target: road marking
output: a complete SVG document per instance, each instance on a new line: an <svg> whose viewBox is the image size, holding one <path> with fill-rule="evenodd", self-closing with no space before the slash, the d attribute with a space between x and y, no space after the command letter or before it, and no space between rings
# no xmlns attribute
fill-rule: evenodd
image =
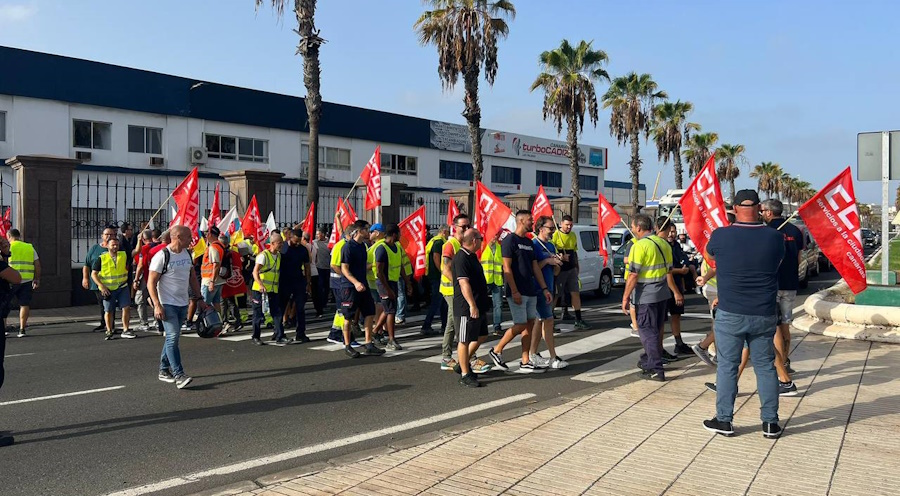
<svg viewBox="0 0 900 496"><path fill-rule="evenodd" d="M19 357L26 356L30 356L36 354L34 353L23 353L21 354L17 354L5 355L5 358Z"/></svg>
<svg viewBox="0 0 900 496"><path fill-rule="evenodd" d="M118 386L104 388L81 391L53 395L5 402L0 402L0 406L7 406L17 404L46 400L75 396L97 393L121 389L126 386L122 385Z"/></svg>
<svg viewBox="0 0 900 496"><path fill-rule="evenodd" d="M562 345L556 347L557 356L567 360L602 348L631 337L631 328L614 328L607 331L599 333ZM510 366L516 366L521 363L521 359L505 362Z"/></svg>
<svg viewBox="0 0 900 496"><path fill-rule="evenodd" d="M225 475L295 459L317 453L355 444L384 436L422 427L510 404L534 398L536 395L532 393L525 393L417 420L369 432L272 455L182 476L109 494L108 496L136 496L165 490L197 482L210 477Z"/></svg>
<svg viewBox="0 0 900 496"><path fill-rule="evenodd" d="M585 382L600 383L606 382L631 374L637 374L636 362L643 352L643 348L608 362L602 365L581 374L575 375L571 379ZM670 336L664 340L664 347L675 343L674 338ZM682 333L684 335L695 333Z"/></svg>

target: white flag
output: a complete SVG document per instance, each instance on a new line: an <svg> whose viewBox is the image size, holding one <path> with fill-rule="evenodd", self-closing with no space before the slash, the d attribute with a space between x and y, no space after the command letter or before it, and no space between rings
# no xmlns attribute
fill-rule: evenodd
<svg viewBox="0 0 900 496"><path fill-rule="evenodd" d="M272 212L271 211L265 223L265 227L268 235L277 229L277 227L274 216Z"/></svg>
<svg viewBox="0 0 900 496"><path fill-rule="evenodd" d="M205 217L201 217L199 229L199 231L206 233L209 227L208 221Z"/></svg>
<svg viewBox="0 0 900 496"><path fill-rule="evenodd" d="M227 233L232 223L238 218L237 213L236 206L232 206L224 216L217 226L221 233Z"/></svg>

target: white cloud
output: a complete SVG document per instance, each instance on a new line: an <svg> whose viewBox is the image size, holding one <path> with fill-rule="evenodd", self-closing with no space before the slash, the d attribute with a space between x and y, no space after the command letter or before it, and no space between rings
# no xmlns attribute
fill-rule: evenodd
<svg viewBox="0 0 900 496"><path fill-rule="evenodd" d="M27 20L35 15L37 11L36 7L32 5L18 4L2 4L0 7L0 24L7 23L21 22Z"/></svg>

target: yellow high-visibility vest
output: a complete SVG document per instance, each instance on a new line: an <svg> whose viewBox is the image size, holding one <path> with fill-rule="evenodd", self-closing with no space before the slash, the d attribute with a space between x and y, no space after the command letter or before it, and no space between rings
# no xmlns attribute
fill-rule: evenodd
<svg viewBox="0 0 900 496"><path fill-rule="evenodd" d="M33 245L19 240L10 241L10 254L9 265L20 274L23 282L34 280L34 258L35 252Z"/></svg>
<svg viewBox="0 0 900 496"><path fill-rule="evenodd" d="M501 247L499 243L490 243L483 251L480 259L487 284L492 284L498 286L502 286L504 282L502 268L502 260Z"/></svg>
<svg viewBox="0 0 900 496"><path fill-rule="evenodd" d="M279 286L281 255L280 253L274 255L267 250L263 252L266 260L266 262L259 271L259 278L262 282L267 292L272 293L278 293ZM254 281L251 289L255 291L260 291L260 287L258 282Z"/></svg>
<svg viewBox="0 0 900 496"><path fill-rule="evenodd" d="M100 255L101 269L98 274L100 280L110 291L118 289L127 283L127 270L126 263L127 255L122 252L117 252L115 262L108 251Z"/></svg>
<svg viewBox="0 0 900 496"><path fill-rule="evenodd" d="M672 255L671 246L664 240L655 235L651 235L643 238L636 242L633 246L628 260L632 263L636 260L642 261L638 277L638 283L651 283L665 280L672 262L671 259Z"/></svg>
<svg viewBox="0 0 900 496"><path fill-rule="evenodd" d="M401 266L403 263L402 248L399 243L395 243L393 249L396 251L392 251L387 242L380 240L372 247L375 248L384 245L388 258L388 281L397 282L399 281L401 272ZM374 254L375 250L373 248L372 253L372 267L371 276L377 278L377 263L374 258ZM374 281L370 287L374 289Z"/></svg>
<svg viewBox="0 0 900 496"><path fill-rule="evenodd" d="M433 245L435 241L440 240L446 243L446 239L440 235L436 235L429 240L426 246L425 250L427 259L426 262L426 274L427 276L430 272L432 264L432 257L431 252Z"/></svg>
<svg viewBox="0 0 900 496"><path fill-rule="evenodd" d="M443 271L445 267L445 263L443 255L441 257L441 265L440 294L447 296L453 296L454 294L453 281L444 275ZM453 248L454 255L460 249L461 245L459 241L455 237L452 237L447 241Z"/></svg>

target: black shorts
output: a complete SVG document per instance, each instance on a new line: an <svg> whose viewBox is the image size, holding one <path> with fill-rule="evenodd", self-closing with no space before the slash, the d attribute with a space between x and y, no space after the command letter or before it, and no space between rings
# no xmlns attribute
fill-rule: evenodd
<svg viewBox="0 0 900 496"><path fill-rule="evenodd" d="M684 305L678 306L674 297L670 297L667 303L667 310L670 315L682 315L685 313L685 309Z"/></svg>
<svg viewBox="0 0 900 496"><path fill-rule="evenodd" d="M358 309L360 313L360 317L364 318L375 315L375 303L372 297L371 292L367 289L362 292L358 292L353 288L344 288L340 290L341 299L340 310L346 319L352 319Z"/></svg>
<svg viewBox="0 0 900 496"><path fill-rule="evenodd" d="M23 283L11 285L11 295L15 297L20 306L29 306L32 300L33 290L32 281L28 281Z"/></svg>
<svg viewBox="0 0 900 496"><path fill-rule="evenodd" d="M488 335L488 323L485 314L479 314L479 319L472 319L466 312L455 316L455 322L458 333L458 339L460 343L468 343L477 341L481 337Z"/></svg>
<svg viewBox="0 0 900 496"><path fill-rule="evenodd" d="M397 314L397 298L399 295L398 283L393 281L388 281L389 286L396 297L392 299L387 296L387 292L380 282L375 283L377 285L380 302L384 313L389 314Z"/></svg>

